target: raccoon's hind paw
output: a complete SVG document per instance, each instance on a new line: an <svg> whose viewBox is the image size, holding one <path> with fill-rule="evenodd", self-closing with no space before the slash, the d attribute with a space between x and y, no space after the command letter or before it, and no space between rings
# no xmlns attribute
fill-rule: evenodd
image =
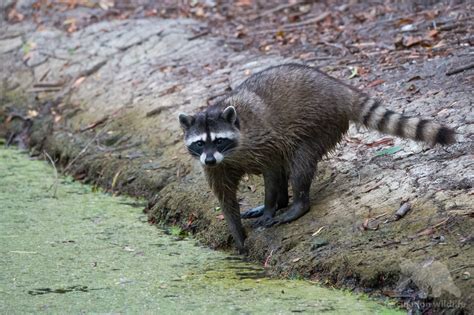
<svg viewBox="0 0 474 315"><path fill-rule="evenodd" d="M264 205L262 205L248 210L240 214L242 219L247 219L260 217L263 215L264 211Z"/></svg>
<svg viewBox="0 0 474 315"><path fill-rule="evenodd" d="M294 203L290 208L290 209L285 212L274 219L277 222L274 224L282 224L289 223L298 219L307 213L310 209L310 204L305 202L300 202L298 203Z"/></svg>

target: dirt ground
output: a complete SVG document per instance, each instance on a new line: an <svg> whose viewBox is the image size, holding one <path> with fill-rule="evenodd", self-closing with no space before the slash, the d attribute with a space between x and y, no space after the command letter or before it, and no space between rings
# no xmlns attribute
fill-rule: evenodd
<svg viewBox="0 0 474 315"><path fill-rule="evenodd" d="M247 222L249 257L265 265L271 275L309 278L330 286L334 285L397 298L405 308L427 312L472 310L473 300L473 142L474 31L473 4L460 1L409 1L399 2L361 1L339 2L215 1L163 2L145 1L25 1L5 1L0 32L1 91L0 114L0 133L8 143L30 148L33 154L49 153L63 169L77 179L103 186L111 192L143 196L149 200L147 211L151 222L177 225L213 248L231 249L231 241L216 202L205 183L201 168L186 154L175 115L180 111L195 112L230 90L251 74L272 65L291 60L311 65L383 99L389 108L409 114L429 117L455 127L458 143L446 148L429 148L424 145L352 127L339 148L321 163L312 188L311 212L292 224L264 229L254 229ZM261 178L249 177L240 186L242 210L261 204L263 195ZM394 213L407 202L412 209L400 219Z"/></svg>

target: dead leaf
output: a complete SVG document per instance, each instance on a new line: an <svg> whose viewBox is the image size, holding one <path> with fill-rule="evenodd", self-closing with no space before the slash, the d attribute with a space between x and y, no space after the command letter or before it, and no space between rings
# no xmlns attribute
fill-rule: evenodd
<svg viewBox="0 0 474 315"><path fill-rule="evenodd" d="M74 82L73 87L73 88L77 88L86 78L87 77L80 77Z"/></svg>
<svg viewBox="0 0 474 315"><path fill-rule="evenodd" d="M110 9L110 8L114 7L114 1L108 0L100 0L98 4L101 9L106 10Z"/></svg>
<svg viewBox="0 0 474 315"><path fill-rule="evenodd" d="M34 118L38 116L38 112L35 110L28 110L27 115L28 118Z"/></svg>
<svg viewBox="0 0 474 315"><path fill-rule="evenodd" d="M150 10L146 10L144 14L145 17L148 17L157 16L158 12L156 9L152 9Z"/></svg>
<svg viewBox="0 0 474 315"><path fill-rule="evenodd" d="M195 16L199 17L203 17L205 16L205 12L203 8L202 7L198 7L197 9L196 7L195 13L194 11Z"/></svg>
<svg viewBox="0 0 474 315"><path fill-rule="evenodd" d="M411 24L415 21L413 19L409 18L403 18L399 19L399 20L395 22L395 25L399 27L403 25Z"/></svg>
<svg viewBox="0 0 474 315"><path fill-rule="evenodd" d="M403 45L408 48L421 43L423 39L421 36L409 36L403 41Z"/></svg>
<svg viewBox="0 0 474 315"><path fill-rule="evenodd" d="M263 48L264 51L267 52L271 50L272 49L272 45L265 45Z"/></svg>
<svg viewBox="0 0 474 315"><path fill-rule="evenodd" d="M282 30L280 30L275 33L275 37L278 39L279 38L284 39L285 37L285 32Z"/></svg>
<svg viewBox="0 0 474 315"><path fill-rule="evenodd" d="M437 36L438 32L438 30L434 29L432 30L430 30L427 34L427 36L431 38L435 38Z"/></svg>
<svg viewBox="0 0 474 315"><path fill-rule="evenodd" d="M386 81L382 79L379 79L375 80L371 82L366 86L370 88L371 87L373 87L379 85L385 82Z"/></svg>
<svg viewBox="0 0 474 315"><path fill-rule="evenodd" d="M67 26L67 32L71 33L77 31L76 19L74 18L69 18L71 19L66 19L63 23L63 25Z"/></svg>
<svg viewBox="0 0 474 315"><path fill-rule="evenodd" d="M369 219L370 218L366 218L363 223L361 227L362 230L366 230L368 229Z"/></svg>
<svg viewBox="0 0 474 315"><path fill-rule="evenodd" d="M251 6L253 1L251 0L239 0L234 3L238 6Z"/></svg>
<svg viewBox="0 0 474 315"><path fill-rule="evenodd" d="M436 45L435 44L432 48L436 49L439 48L446 46L448 43L444 40L439 41Z"/></svg>
<svg viewBox="0 0 474 315"><path fill-rule="evenodd" d="M63 25L69 25L75 23L76 23L76 19L74 18L68 18L70 19L66 19L63 23Z"/></svg>
<svg viewBox="0 0 474 315"><path fill-rule="evenodd" d="M24 17L24 15L18 12L17 12L15 8L14 8L8 13L7 20L14 23L23 21Z"/></svg>

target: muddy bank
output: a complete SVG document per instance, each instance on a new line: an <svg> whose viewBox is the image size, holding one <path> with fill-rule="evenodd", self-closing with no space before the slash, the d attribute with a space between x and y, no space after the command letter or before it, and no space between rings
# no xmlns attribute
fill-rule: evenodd
<svg viewBox="0 0 474 315"><path fill-rule="evenodd" d="M149 200L148 215L151 222L179 225L213 248L231 249L231 243L221 214L205 182L200 167L185 152L176 118L180 111L194 112L230 89L256 71L285 61L281 57L234 51L220 37L195 38L195 30L203 26L196 21L147 19L101 22L70 34L49 27L38 29L28 22L2 25L0 38L2 71L0 133L10 142L30 147L33 155L46 150L66 172L81 180L99 185L112 192L144 196ZM366 79L348 79L346 62L322 68L354 85L365 87L373 94L381 97L391 108L411 115L420 114L453 126L458 134L459 143L446 149L436 148L430 149L414 142L384 136L352 127L348 136L338 149L321 163L312 190L312 209L306 216L291 224L265 229L252 229L247 222L249 257L260 263L267 261L270 273L281 276L310 278L326 284L358 289L399 298L409 308L421 300L434 308L461 309L472 305L473 284L472 213L473 152L472 71L446 77L446 72L467 62L469 47L445 58L416 63L406 62L396 68L374 67ZM255 176L242 181L240 188L242 210L249 208L263 201L262 181ZM393 213L407 200L412 210L401 220L391 220ZM385 82L368 88L367 83L381 78Z"/></svg>

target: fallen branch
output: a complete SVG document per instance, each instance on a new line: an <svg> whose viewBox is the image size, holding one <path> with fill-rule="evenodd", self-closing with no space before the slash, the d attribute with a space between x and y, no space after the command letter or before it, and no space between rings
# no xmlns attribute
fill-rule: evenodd
<svg viewBox="0 0 474 315"><path fill-rule="evenodd" d="M447 77L448 76L456 74L464 71L467 70L474 68L474 63L471 64L457 68L452 69L446 72Z"/></svg>

